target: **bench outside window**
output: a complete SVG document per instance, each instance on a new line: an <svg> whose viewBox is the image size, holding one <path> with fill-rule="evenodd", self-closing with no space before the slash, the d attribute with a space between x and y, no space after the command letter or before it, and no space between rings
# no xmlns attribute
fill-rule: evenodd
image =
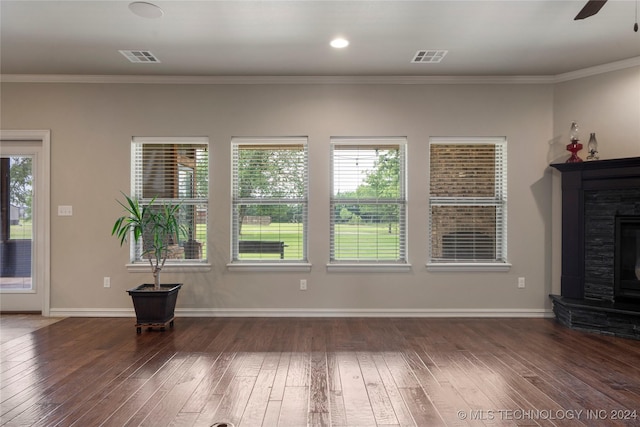
<svg viewBox="0 0 640 427"><path fill-rule="evenodd" d="M280 241L255 241L239 240L239 253L268 254L280 254L280 259L284 259L284 248L288 246L284 242Z"/></svg>

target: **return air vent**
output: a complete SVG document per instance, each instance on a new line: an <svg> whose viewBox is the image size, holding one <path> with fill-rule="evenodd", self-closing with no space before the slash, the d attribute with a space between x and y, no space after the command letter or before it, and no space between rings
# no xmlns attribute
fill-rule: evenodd
<svg viewBox="0 0 640 427"><path fill-rule="evenodd" d="M133 50L119 50L119 52L127 58L130 62L135 63L160 63L159 59L149 51Z"/></svg>
<svg viewBox="0 0 640 427"><path fill-rule="evenodd" d="M415 55L411 61L413 63L437 63L441 62L444 57L448 52L447 50L419 50Z"/></svg>

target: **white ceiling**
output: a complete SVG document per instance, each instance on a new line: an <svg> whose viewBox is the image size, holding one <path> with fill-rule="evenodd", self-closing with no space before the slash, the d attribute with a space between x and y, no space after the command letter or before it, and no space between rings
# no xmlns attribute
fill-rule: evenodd
<svg viewBox="0 0 640 427"><path fill-rule="evenodd" d="M581 21L572 20L587 0L482 1L155 1L165 12L159 19L142 18L130 12L127 1L22 1L1 0L0 6L0 71L4 74L131 75L172 76L543 76L556 75L640 56L640 32L633 32L636 12L636 0L609 0L597 15ZM440 64L414 64L410 62L417 51L424 49L445 49L450 51ZM149 50L159 58L160 64L133 64L118 52L123 49ZM350 46L341 50L330 48L329 41L339 34L350 40Z"/></svg>

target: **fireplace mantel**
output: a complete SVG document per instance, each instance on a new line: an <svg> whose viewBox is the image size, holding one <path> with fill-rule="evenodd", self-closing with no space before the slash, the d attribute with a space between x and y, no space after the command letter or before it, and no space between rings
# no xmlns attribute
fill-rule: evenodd
<svg viewBox="0 0 640 427"><path fill-rule="evenodd" d="M563 172L584 171L591 172L589 171L608 170L612 171L619 170L623 170L627 168L631 168L635 170L626 172L636 176L640 174L638 170L640 166L640 157L632 157L630 158L612 159L592 161L588 161L573 163L556 163L549 165Z"/></svg>
<svg viewBox="0 0 640 427"><path fill-rule="evenodd" d="M622 305L614 300L614 226L616 217L622 215L640 215L640 157L572 163L559 163L549 165L562 173L562 254L561 295L552 295L556 317L564 324L571 327L636 338L640 338L640 302Z"/></svg>
<svg viewBox="0 0 640 427"><path fill-rule="evenodd" d="M550 165L562 173L562 262L561 295L570 298L584 298L584 250L585 236L584 213L585 209L584 200L584 192L591 190L607 190L629 188L640 188L640 157L572 163L558 163Z"/></svg>

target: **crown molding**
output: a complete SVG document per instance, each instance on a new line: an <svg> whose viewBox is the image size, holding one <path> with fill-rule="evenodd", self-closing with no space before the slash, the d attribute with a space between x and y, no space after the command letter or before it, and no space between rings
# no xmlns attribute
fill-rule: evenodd
<svg viewBox="0 0 640 427"><path fill-rule="evenodd" d="M102 84L165 84L226 85L327 85L331 84L396 85L495 84L554 84L633 67L640 66L640 56L623 60L556 75L525 76L164 76L142 75L63 75L51 74L47 75L31 74L0 74L0 83L59 83Z"/></svg>
<svg viewBox="0 0 640 427"><path fill-rule="evenodd" d="M555 76L554 83L559 83L583 78L615 71L617 71L633 67L640 66L640 56L623 60L574 71L561 74Z"/></svg>
<svg viewBox="0 0 640 427"><path fill-rule="evenodd" d="M308 85L351 84L374 85L413 85L436 84L547 84L553 82L553 76L164 76L142 75L48 75L26 74L2 74L0 80L4 83L73 83L96 84L159 84L230 85Z"/></svg>

